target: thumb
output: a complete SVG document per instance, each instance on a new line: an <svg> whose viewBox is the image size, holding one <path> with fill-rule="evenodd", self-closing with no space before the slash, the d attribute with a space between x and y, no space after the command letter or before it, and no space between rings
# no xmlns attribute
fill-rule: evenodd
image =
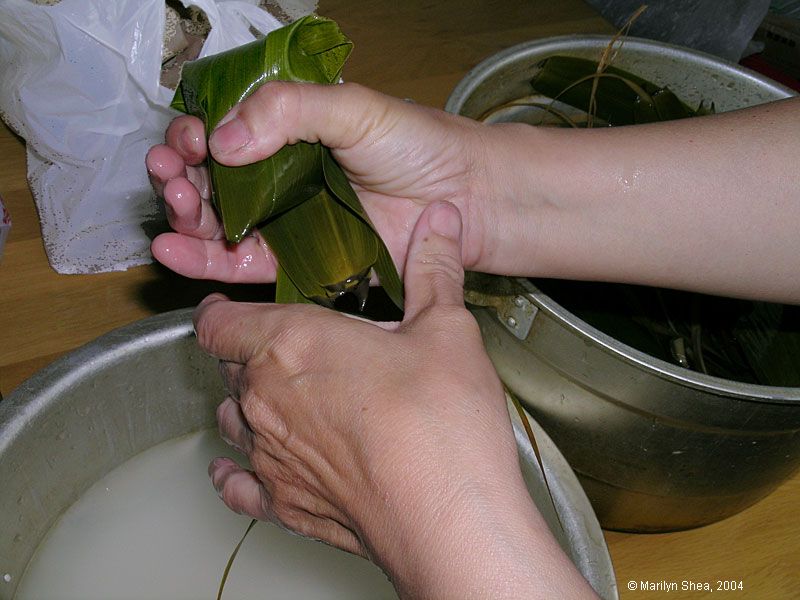
<svg viewBox="0 0 800 600"><path fill-rule="evenodd" d="M461 243L462 224L460 213L454 205L448 202L436 202L427 206L420 216L411 235L405 270L405 288L406 298L405 307L406 319L412 318L424 309L433 305L449 305L464 306L463 293L464 271L462 262Z"/></svg>
<svg viewBox="0 0 800 600"><path fill-rule="evenodd" d="M319 142L332 149L351 148L368 136L375 135L393 123L384 123L390 105L395 104L393 112L408 110L402 102L353 83L331 85L270 81L261 86L258 90L231 110L216 126L209 139L209 149L214 158L229 167L248 164L272 155L285 145L303 141L311 143Z"/></svg>

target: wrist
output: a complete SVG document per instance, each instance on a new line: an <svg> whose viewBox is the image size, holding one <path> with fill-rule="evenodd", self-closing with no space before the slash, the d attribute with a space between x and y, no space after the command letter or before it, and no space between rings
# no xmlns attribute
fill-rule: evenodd
<svg viewBox="0 0 800 600"><path fill-rule="evenodd" d="M612 200L620 196L619 167L606 156L609 152L607 144L593 132L531 126L518 123L503 123L486 126L486 164L483 188L476 192L477 202L490 205L491 213L484 215L485 231L481 254L474 270L498 274L535 277L588 278L602 274L597 268L605 268L601 250L625 235L624 225L627 212L623 202Z"/></svg>
<svg viewBox="0 0 800 600"><path fill-rule="evenodd" d="M391 579L401 598L458 598L581 597L591 591L561 549L530 498L517 468L515 453L510 470L505 465L483 466L477 473L474 460L459 467L448 464L448 472L461 474L447 479L428 477L418 471L393 493L384 492L361 529L371 559L381 566ZM474 471L472 478L462 475Z"/></svg>
<svg viewBox="0 0 800 600"><path fill-rule="evenodd" d="M481 148L483 154L480 173L472 187L472 206L476 207L475 221L482 224L482 241L473 269L478 271L507 275L535 275L545 270L549 263L543 255L547 252L548 236L552 235L554 219L559 209L558 198L554 197L549 179L553 179L554 166L541 164L547 156L540 156L539 150L549 144L544 129L516 123L484 125Z"/></svg>

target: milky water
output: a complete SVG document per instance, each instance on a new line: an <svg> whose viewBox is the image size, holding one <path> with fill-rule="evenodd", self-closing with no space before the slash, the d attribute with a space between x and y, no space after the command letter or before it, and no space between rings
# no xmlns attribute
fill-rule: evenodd
<svg viewBox="0 0 800 600"><path fill-rule="evenodd" d="M214 598L227 559L249 523L249 518L234 514L221 503L206 474L207 465L214 456L234 456L213 431L205 431L167 442L138 455L103 478L63 515L40 546L18 588L16 600L43 599L189 599ZM397 598L383 573L368 561L313 541L294 536L270 524L256 523L238 555L225 588L224 599L370 599Z"/></svg>

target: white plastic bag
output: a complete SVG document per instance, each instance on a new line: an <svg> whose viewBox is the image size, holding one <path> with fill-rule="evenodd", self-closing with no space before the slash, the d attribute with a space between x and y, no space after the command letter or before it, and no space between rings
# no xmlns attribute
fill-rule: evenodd
<svg viewBox="0 0 800 600"><path fill-rule="evenodd" d="M165 0L64 0L53 6L36 5L26 0L3 0L0 4L0 116L27 142L28 178L36 202L48 258L53 268L62 274L122 270L152 261L148 246L153 233L165 228L162 210L150 187L143 162L150 146L162 142L167 124L178 114L167 107L174 92L159 85L165 15ZM180 0L204 10L212 27L200 56L211 54L254 40L251 27L265 34L282 24L255 5L258 0Z"/></svg>

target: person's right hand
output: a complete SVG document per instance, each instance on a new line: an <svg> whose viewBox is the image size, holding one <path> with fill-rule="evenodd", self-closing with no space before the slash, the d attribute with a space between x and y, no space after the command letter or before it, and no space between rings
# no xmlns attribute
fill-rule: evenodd
<svg viewBox="0 0 800 600"><path fill-rule="evenodd" d="M165 199L169 221L175 232L159 235L151 245L155 258L170 268L189 277L233 281L263 282L275 279L275 259L257 234L234 246L226 244L219 221L211 205L208 175L203 165L209 150L216 160L227 165L243 165L268 157L285 145L300 141L321 142L332 149L335 158L346 172L369 215L400 269L404 266L410 233L424 207L432 202L445 200L457 205L464 219L463 262L468 269L479 263L484 243L484 224L494 221L488 211L498 211L496 203L486 202L485 151L485 126L467 119L399 100L354 84L328 86L279 82L269 82L231 111L211 135L207 149L202 121L194 117L178 117L168 128L165 145L154 146L147 156L147 166L155 189Z"/></svg>
<svg viewBox="0 0 800 600"><path fill-rule="evenodd" d="M208 472L222 500L235 512L276 523L298 533L369 558L385 570L401 598L571 598L596 597L561 549L525 488L502 385L484 349L477 323L464 306L460 216L449 202L431 204L419 218L411 237L406 272L406 309L403 322L373 323L315 306L235 303L217 295L207 298L193 313L199 346L220 360L227 397L217 409L220 434L247 458L251 471L226 458L213 460Z"/></svg>

